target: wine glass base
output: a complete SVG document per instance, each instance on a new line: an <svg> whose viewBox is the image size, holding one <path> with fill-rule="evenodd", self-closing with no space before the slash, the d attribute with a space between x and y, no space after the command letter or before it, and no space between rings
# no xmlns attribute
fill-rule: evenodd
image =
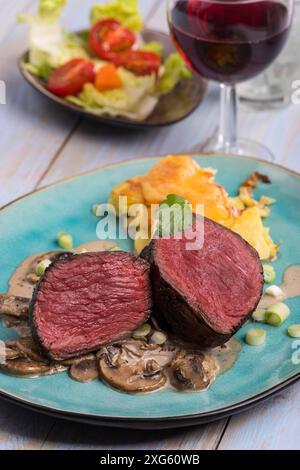
<svg viewBox="0 0 300 470"><path fill-rule="evenodd" d="M249 140L245 139L239 139L232 145L227 145L219 142L218 137L214 137L208 141L208 143L200 150L204 152L215 153L234 154L243 156L254 157L263 160L271 162L275 162L275 157L269 149L263 145L254 141Z"/></svg>

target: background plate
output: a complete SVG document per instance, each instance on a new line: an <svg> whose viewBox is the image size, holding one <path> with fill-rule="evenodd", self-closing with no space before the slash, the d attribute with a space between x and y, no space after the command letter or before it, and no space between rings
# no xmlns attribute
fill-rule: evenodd
<svg viewBox="0 0 300 470"><path fill-rule="evenodd" d="M189 116L199 105L202 101L207 87L206 81L194 73L190 79L184 80L170 93L162 97L155 109L149 118L142 122L121 118L98 116L88 111L82 109L53 94L47 90L45 81L33 75L24 68L24 63L28 62L28 52L21 57L19 63L19 67L22 74L29 84L46 97L60 105L85 117L88 117L101 123L119 127L142 128L158 127L170 125L180 121ZM157 41L163 44L164 50L166 56L175 51L175 49L170 37L164 33L149 29L144 29L142 36L145 42Z"/></svg>
<svg viewBox="0 0 300 470"><path fill-rule="evenodd" d="M245 344L234 367L218 379L207 392L186 394L173 391L164 391L141 396L131 396L112 390L99 381L89 384L80 384L70 380L66 374L34 379L20 379L0 374L0 395L35 409L68 418L99 424L139 428L169 428L210 421L242 410L275 393L300 377L300 366L291 362L293 340L287 336L286 329L289 324L300 323L300 297L287 301L293 313L284 326L277 328L265 326L268 336L266 346L254 348ZM0 215L0 291L5 293L10 275L23 259L31 254L56 249L54 238L58 232L64 230L70 231L74 236L77 245L94 239L97 220L91 213L91 204L107 201L111 189L125 179L148 171L158 159L154 158L127 162L102 169L52 186L21 199L1 210ZM260 187L256 194L265 194L278 200L267 223L276 242L283 241L279 256L275 264L279 282L284 269L291 264L300 264L299 226L300 214L300 176L277 166L242 157L214 155L199 155L193 157L202 165L218 169L217 181L232 195L236 193L241 182L255 170L268 175L272 181L272 185ZM6 339L13 337L11 330L0 327L0 339ZM242 341L250 325L246 325L236 336ZM130 242L120 241L120 246L128 251L132 248Z"/></svg>

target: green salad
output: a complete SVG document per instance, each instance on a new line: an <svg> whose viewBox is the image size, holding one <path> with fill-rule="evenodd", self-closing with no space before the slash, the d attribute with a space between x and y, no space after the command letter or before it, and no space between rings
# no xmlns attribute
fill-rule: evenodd
<svg viewBox="0 0 300 470"><path fill-rule="evenodd" d="M182 58L177 52L164 59L163 45L156 42L144 43L140 34L143 29L143 24L137 0L116 0L111 3L96 5L90 11L90 29L80 34L75 34L64 29L61 23L61 15L68 0L40 0L37 16L19 16L19 20L28 23L30 27L29 52L28 61L24 66L28 71L44 80L49 91L79 107L98 115L120 116L141 121L146 119L153 111L162 95L170 93L180 81L190 77L191 73L186 67Z"/></svg>

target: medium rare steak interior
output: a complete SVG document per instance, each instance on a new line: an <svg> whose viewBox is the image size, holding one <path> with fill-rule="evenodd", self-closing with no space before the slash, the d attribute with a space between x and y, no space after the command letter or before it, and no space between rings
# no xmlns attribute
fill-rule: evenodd
<svg viewBox="0 0 300 470"><path fill-rule="evenodd" d="M141 255L151 262L151 277L154 308L153 314L162 327L166 328L180 338L186 341L192 342L204 347L212 347L224 344L242 325L256 308L261 297L264 282L263 277L263 269L257 252L245 241L238 235L209 219L204 218L204 246L198 250L190 251L186 250L187 239L154 239Z"/></svg>
<svg viewBox="0 0 300 470"><path fill-rule="evenodd" d="M149 272L149 266L147 262L128 253L120 252L101 252L78 255L70 255L66 254L58 257L47 270L36 287L30 307L31 326L35 337L49 357L56 360L62 360L88 352L96 350L103 345L125 337L148 319L151 313L151 298Z"/></svg>

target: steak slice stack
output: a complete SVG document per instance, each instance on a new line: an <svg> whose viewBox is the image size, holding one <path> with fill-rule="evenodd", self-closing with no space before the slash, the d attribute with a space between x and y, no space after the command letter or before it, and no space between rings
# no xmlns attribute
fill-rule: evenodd
<svg viewBox="0 0 300 470"><path fill-rule="evenodd" d="M120 252L100 252L77 255L64 254L58 257L48 268L35 289L30 307L30 316L33 335L47 355L54 360L62 360L90 352L98 349L103 345L124 338L147 320L151 313L151 297L149 273L149 266L147 262L128 253Z"/></svg>
<svg viewBox="0 0 300 470"><path fill-rule="evenodd" d="M200 249L189 251L186 244L190 241L190 234L181 239L154 239L141 255L151 263L151 275L154 315L161 326L183 340L194 343L202 347L213 347L221 345L228 341L250 316L256 308L261 297L264 282L262 265L257 252L244 240L240 236L207 218L203 218L204 228L204 246ZM189 230L196 230L196 218L194 224Z"/></svg>

